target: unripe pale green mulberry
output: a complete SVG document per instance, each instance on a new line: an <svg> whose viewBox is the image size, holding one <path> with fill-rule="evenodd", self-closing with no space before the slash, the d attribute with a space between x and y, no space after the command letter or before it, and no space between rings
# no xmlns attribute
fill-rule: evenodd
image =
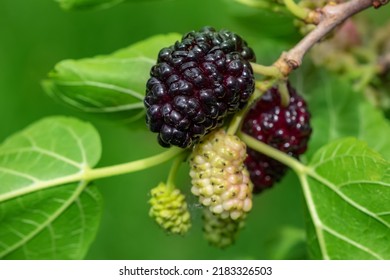
<svg viewBox="0 0 390 280"><path fill-rule="evenodd" d="M224 219L217 215L214 214L207 208L203 210L203 226L204 236L207 241L212 245L216 247L223 248L227 247L231 245L235 242L237 235L238 231L244 226L244 218L242 215L239 219L234 220L229 217Z"/></svg>
<svg viewBox="0 0 390 280"><path fill-rule="evenodd" d="M252 184L250 180L249 174L243 162L247 156L246 151L246 146L237 136L228 134L222 129L211 133L195 146L190 159L190 175L192 179L192 193L199 197L200 203L208 207L211 212L219 215L223 218L229 217L233 219L237 219L245 213L250 211L252 207Z"/></svg>
<svg viewBox="0 0 390 280"><path fill-rule="evenodd" d="M151 190L151 198L149 202L151 206L149 214L160 226L169 232L177 234L182 234L186 233L191 226L190 214L188 210L184 195L177 188L171 189L165 184L161 182L159 185Z"/></svg>

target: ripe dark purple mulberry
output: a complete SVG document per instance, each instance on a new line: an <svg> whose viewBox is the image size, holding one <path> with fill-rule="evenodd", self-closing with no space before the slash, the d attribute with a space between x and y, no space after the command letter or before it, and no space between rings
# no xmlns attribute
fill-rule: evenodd
<svg viewBox="0 0 390 280"><path fill-rule="evenodd" d="M149 79L147 83L144 103L147 111L146 120L151 131L158 133L158 139L160 144L165 147L173 145L185 148L190 146L213 129L222 125L226 115L236 112L244 107L254 90L254 75L249 61L256 61L253 51L241 37L227 30L216 31L212 28L206 27L198 32L192 31L183 36L181 41L160 51L158 57L157 64L152 67Z"/></svg>
<svg viewBox="0 0 390 280"><path fill-rule="evenodd" d="M310 124L310 115L305 100L288 84L288 88L290 95L290 101L287 107L281 106L281 97L277 88L273 88L266 92L256 104L250 110L243 121L242 131L267 144L291 156L297 158L306 151L308 142L312 131ZM247 167L252 181L254 185L254 192L258 193L265 189L270 187L276 182L280 180L287 171L287 167L281 163L258 152L247 147L248 156L244 162Z"/></svg>

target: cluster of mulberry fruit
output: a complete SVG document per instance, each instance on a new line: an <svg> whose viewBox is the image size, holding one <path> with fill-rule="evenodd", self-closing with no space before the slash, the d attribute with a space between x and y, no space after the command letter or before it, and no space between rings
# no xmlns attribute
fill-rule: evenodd
<svg viewBox="0 0 390 280"><path fill-rule="evenodd" d="M226 30L218 31L208 26L197 32L193 31L183 36L181 41L161 50L158 56L157 64L152 67L144 101L147 110L146 121L151 131L158 133L158 141L164 148L173 145L183 148L192 147L190 162L191 191L205 208L203 216L205 237L213 245L223 248L233 243L239 230L243 225L246 214L252 209L252 193L258 193L271 186L282 178L287 170L287 166L246 146L237 136L226 133L221 127L229 114L235 113L245 107L254 90L254 77L250 62L255 62L255 56L252 50L240 36ZM311 133L310 116L304 99L288 84L287 86L290 98L288 106L282 106L281 95L277 87L271 88L251 107L243 121L241 131L297 159L306 150ZM184 234L190 226L190 217L184 197L177 189L171 190L165 184L161 184L152 191L150 215L156 220L159 225L170 232Z"/></svg>
<svg viewBox="0 0 390 280"><path fill-rule="evenodd" d="M251 136L293 157L297 158L306 151L308 142L312 131L310 124L310 115L306 103L302 97L288 84L288 89L290 97L289 105L284 108L281 104L281 97L280 93L276 87L272 88L264 94L258 102L250 109L243 122L242 131ZM254 192L260 192L270 187L282 178L287 171L287 167L278 161L267 156L252 149L248 148L248 156L245 163L250 173L251 180L254 185Z"/></svg>
<svg viewBox="0 0 390 280"><path fill-rule="evenodd" d="M180 41L169 47L163 48L158 55L157 64L152 67L146 87L146 95L144 101L147 112L146 120L150 130L158 134L158 140L161 145L167 147L174 145L185 149L195 143L209 132L222 125L227 115L234 113L243 108L254 91L254 77L250 62L255 62L255 56L253 51L241 37L236 34L226 30L217 31L211 27L206 27L197 32L193 31L184 35Z"/></svg>

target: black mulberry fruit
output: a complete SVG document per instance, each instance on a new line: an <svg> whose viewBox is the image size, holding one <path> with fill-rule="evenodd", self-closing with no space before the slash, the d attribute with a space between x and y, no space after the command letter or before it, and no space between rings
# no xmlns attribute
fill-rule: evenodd
<svg viewBox="0 0 390 280"><path fill-rule="evenodd" d="M251 136L285 153L298 159L300 155L306 151L308 142L312 131L310 124L310 115L305 100L288 84L290 99L289 105L286 107L281 106L281 97L277 88L272 88L264 94L258 102L250 109L243 122L242 131ZM250 174L251 180L254 185L254 192L258 193L270 187L282 178L287 171L287 167L278 161L247 147L248 158L244 161Z"/></svg>
<svg viewBox="0 0 390 280"><path fill-rule="evenodd" d="M254 90L254 75L249 61L255 61L255 56L253 51L242 38L234 33L225 30L217 31L210 27L206 27L198 32L193 31L184 35L181 41L161 50L158 55L157 64L152 67L149 79L146 86L146 94L144 102L147 111L146 120L150 130L157 133L159 142L162 146L167 147L173 145L185 148L190 146L213 129L222 125L226 116L236 112L244 107Z"/></svg>

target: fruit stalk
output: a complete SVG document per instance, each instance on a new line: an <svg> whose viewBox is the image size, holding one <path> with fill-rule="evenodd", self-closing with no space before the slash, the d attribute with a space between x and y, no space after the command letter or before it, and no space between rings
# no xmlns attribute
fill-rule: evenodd
<svg viewBox="0 0 390 280"><path fill-rule="evenodd" d="M267 156L277 160L292 169L298 174L302 173L306 173L307 167L301 163L296 159L258 140L247 134L242 132L238 132L237 135L247 146Z"/></svg>
<svg viewBox="0 0 390 280"><path fill-rule="evenodd" d="M173 147L168 150L160 154L138 160L133 161L121 164L110 166L97 168L85 171L84 174L79 175L80 179L89 181L112 176L125 174L149 168L158 165L171 159L179 155L184 152L184 150L176 147ZM77 178L75 181L80 180Z"/></svg>
<svg viewBox="0 0 390 280"><path fill-rule="evenodd" d="M167 185L172 191L175 187L175 180L179 169L181 165L187 156L188 154L185 152L183 152L177 156L174 161L169 172L169 174L167 180Z"/></svg>
<svg viewBox="0 0 390 280"><path fill-rule="evenodd" d="M300 19L305 20L309 15L310 10L301 7L294 2L294 0L283 0L283 2L292 14Z"/></svg>

